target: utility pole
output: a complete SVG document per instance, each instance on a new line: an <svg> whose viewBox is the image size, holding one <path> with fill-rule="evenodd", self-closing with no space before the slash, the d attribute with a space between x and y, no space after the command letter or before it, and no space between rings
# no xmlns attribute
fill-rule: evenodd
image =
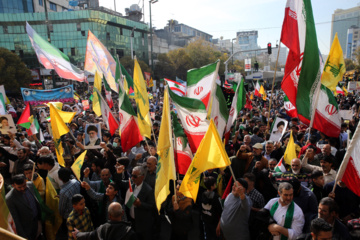
<svg viewBox="0 0 360 240"><path fill-rule="evenodd" d="M151 8L151 4L158 2L158 0L150 0L149 3L150 19L150 34L151 40L150 38L151 42L151 66L153 73L154 71L153 56L153 40L152 31L153 33L152 24L152 19Z"/></svg>

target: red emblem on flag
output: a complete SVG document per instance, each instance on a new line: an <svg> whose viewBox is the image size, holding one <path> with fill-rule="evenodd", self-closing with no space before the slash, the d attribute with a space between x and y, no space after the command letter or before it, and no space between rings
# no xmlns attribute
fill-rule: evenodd
<svg viewBox="0 0 360 240"><path fill-rule="evenodd" d="M200 123L201 119L198 116L188 115L186 117L186 122L189 127L191 127L191 126L196 128L197 127L201 124Z"/></svg>
<svg viewBox="0 0 360 240"><path fill-rule="evenodd" d="M337 110L335 106L331 104L330 104L326 106L325 110L330 116L336 114L337 112Z"/></svg>
<svg viewBox="0 0 360 240"><path fill-rule="evenodd" d="M234 107L231 107L229 115L232 116L233 116L235 111Z"/></svg>
<svg viewBox="0 0 360 240"><path fill-rule="evenodd" d="M120 122L121 124L123 120L123 114L119 112L119 116Z"/></svg>
<svg viewBox="0 0 360 240"><path fill-rule="evenodd" d="M182 141L180 137L177 138L177 143L178 145L182 145Z"/></svg>
<svg viewBox="0 0 360 240"><path fill-rule="evenodd" d="M200 86L198 87L194 90L194 94L197 95L199 95L203 90L203 88L204 87Z"/></svg>
<svg viewBox="0 0 360 240"><path fill-rule="evenodd" d="M218 127L218 117L217 115L214 119L215 126Z"/></svg>

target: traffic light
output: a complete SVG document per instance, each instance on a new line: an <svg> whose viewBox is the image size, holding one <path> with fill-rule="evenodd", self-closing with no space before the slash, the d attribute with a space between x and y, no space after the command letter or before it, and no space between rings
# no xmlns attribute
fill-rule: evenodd
<svg viewBox="0 0 360 240"><path fill-rule="evenodd" d="M268 43L267 48L268 46L268 54L270 55L272 52L271 43Z"/></svg>

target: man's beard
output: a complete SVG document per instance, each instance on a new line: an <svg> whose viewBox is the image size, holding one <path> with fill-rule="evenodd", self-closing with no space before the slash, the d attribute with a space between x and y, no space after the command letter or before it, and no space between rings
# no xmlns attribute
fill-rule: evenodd
<svg viewBox="0 0 360 240"><path fill-rule="evenodd" d="M97 136L96 136L92 138L90 137L89 136L90 144L94 144L94 146L98 138Z"/></svg>
<svg viewBox="0 0 360 240"><path fill-rule="evenodd" d="M296 171L294 170L291 171L295 174L299 174L301 169L297 170Z"/></svg>

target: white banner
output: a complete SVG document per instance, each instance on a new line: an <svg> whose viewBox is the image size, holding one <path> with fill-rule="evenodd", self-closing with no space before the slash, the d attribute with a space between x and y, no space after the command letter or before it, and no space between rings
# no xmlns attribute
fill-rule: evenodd
<svg viewBox="0 0 360 240"><path fill-rule="evenodd" d="M251 59L245 59L245 71L251 71Z"/></svg>

